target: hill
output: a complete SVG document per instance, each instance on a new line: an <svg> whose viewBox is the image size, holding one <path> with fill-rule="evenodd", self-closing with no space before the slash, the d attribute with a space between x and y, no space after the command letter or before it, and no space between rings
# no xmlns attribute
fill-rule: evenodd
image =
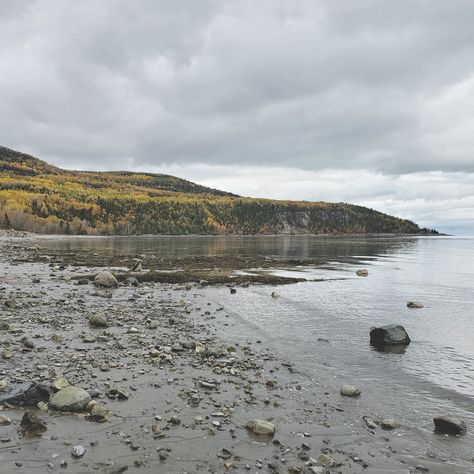
<svg viewBox="0 0 474 474"><path fill-rule="evenodd" d="M206 187L172 176L148 173L73 171L60 169L34 157L0 146L0 226L43 233L86 234L94 235L169 234L305 234L398 233L414 234L435 232L419 228L415 223L384 214L364 207L341 203L283 201L247 198Z"/></svg>

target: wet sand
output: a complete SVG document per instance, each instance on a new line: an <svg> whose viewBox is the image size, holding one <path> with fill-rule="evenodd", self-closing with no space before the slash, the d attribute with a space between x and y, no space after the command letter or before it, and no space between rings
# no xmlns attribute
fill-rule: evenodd
<svg viewBox="0 0 474 474"><path fill-rule="evenodd" d="M79 286L77 277L95 274L101 266L123 268L131 262L118 260L104 261L36 249L28 239L4 238L0 240L0 319L9 325L9 329L0 331L1 349L11 351L12 359L2 359L0 377L9 384L0 394L19 383L33 380L50 385L50 369L59 369L70 383L97 394L97 399L112 415L104 424L88 420L87 412L72 414L32 409L47 425L47 430L36 438L24 438L17 428L26 409L4 405L0 415L11 418L12 424L0 427L0 460L2 473L71 472L139 472L187 473L202 472L326 472L317 460L323 452L335 463L327 472L341 473L407 473L430 469L433 473L466 472L452 464L449 468L434 453L421 459L399 440L400 430L389 431L367 427L355 408L359 400L341 396L328 387L323 373L320 380L308 380L295 366L249 335L248 342L233 343L224 337L227 325L233 324L223 307L198 282L166 282L146 278L149 261L143 262L144 273L137 272L140 282L139 287L97 288L91 282ZM245 428L246 422L254 418L271 421L276 427L275 437L255 436ZM222 262L217 260L198 264L220 269L233 276L233 271L249 269L249 264L219 268ZM108 328L92 328L87 318L96 313L103 313L108 321ZM192 265L158 262L152 272L163 270L170 272ZM114 401L105 394L112 385L126 392L128 399ZM71 457L71 447L81 444L87 452L79 460ZM241 284L262 284L257 280L245 279L234 284L239 293L246 290ZM273 262L253 262L250 267L281 268ZM230 281L211 280L208 273L207 283L224 284ZM33 342L33 348L24 346L24 336ZM118 271L122 279L130 273ZM207 279L200 274L190 279ZM269 294L276 288L269 285Z"/></svg>

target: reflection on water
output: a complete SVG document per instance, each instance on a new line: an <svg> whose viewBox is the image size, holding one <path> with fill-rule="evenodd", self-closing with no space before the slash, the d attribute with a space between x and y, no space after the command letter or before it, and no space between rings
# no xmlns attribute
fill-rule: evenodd
<svg viewBox="0 0 474 474"><path fill-rule="evenodd" d="M316 257L333 258L369 256L375 257L382 255L398 252L411 248L416 244L418 237L371 237L361 236L339 237L315 236L141 236L119 237L75 237L47 238L41 242L42 246L70 251L81 250L99 252L112 255L123 255L152 254L165 257L188 256L262 255L272 257Z"/></svg>

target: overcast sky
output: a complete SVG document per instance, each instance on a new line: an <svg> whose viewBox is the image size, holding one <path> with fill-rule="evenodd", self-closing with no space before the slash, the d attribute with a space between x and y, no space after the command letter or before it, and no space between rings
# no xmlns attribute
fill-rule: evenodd
<svg viewBox="0 0 474 474"><path fill-rule="evenodd" d="M61 167L80 169L129 169L164 172L244 195L288 199L345 201L365 205L449 232L474 234L474 0L356 0L352 1L284 0L0 0L0 144L33 154Z"/></svg>

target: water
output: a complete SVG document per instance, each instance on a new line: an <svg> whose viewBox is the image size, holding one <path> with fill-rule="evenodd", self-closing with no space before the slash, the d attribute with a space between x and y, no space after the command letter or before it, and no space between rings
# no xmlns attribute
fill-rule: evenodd
<svg viewBox="0 0 474 474"><path fill-rule="evenodd" d="M261 339L291 361L312 380L321 381L332 390L344 383L356 383L364 392L360 406L361 414L369 409L385 416L393 416L425 439L421 449L427 447L472 462L474 422L474 238L437 237L373 238L356 237L332 238L305 236L273 236L269 237L153 237L101 239L79 238L46 241L45 244L70 250L78 248L111 253L128 254L150 253L161 256L214 255L266 255L274 257L325 257L331 264L318 268L301 268L282 273L325 280L278 287L279 298L270 298L274 288L254 286L232 295L224 288L205 290L224 305L234 324L226 329L226 336L235 339ZM397 323L404 325L412 340L411 345L402 353L384 353L373 350L367 342L370 326ZM470 428L466 436L454 443L433 435L432 416L442 413L454 414L466 419ZM355 276L355 269L362 266L370 271L366 279ZM406 304L410 299L424 304L424 309L408 309ZM350 263L352 257L358 260L357 266Z"/></svg>

